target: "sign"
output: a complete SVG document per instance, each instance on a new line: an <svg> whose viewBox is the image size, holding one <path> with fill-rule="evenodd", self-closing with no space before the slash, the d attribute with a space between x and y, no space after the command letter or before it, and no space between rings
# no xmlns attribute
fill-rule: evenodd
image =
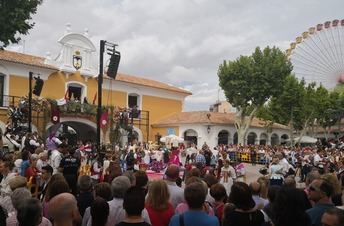
<svg viewBox="0 0 344 226"><path fill-rule="evenodd" d="M176 135L175 129L173 128L167 128L167 135Z"/></svg>

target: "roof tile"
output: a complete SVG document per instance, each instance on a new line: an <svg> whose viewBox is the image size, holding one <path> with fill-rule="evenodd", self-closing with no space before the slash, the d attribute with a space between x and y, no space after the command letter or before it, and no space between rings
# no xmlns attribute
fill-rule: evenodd
<svg viewBox="0 0 344 226"><path fill-rule="evenodd" d="M234 124L235 120L235 113L223 113L204 111L196 111L194 112L184 112L176 113L161 119L153 123L152 127L157 127L170 125L185 124L219 124L217 125L226 124ZM251 125L253 127L257 127L261 128L265 126L265 122L257 118L253 118ZM274 123L272 128L288 129L287 126L276 123Z"/></svg>

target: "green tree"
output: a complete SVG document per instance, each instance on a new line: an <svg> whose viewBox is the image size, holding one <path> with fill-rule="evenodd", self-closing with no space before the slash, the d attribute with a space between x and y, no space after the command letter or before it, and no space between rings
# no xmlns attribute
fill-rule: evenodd
<svg viewBox="0 0 344 226"><path fill-rule="evenodd" d="M265 114L261 116L275 122L290 126L289 127L289 136L292 142L293 140L293 134L294 130L302 130L303 126L302 116L305 92L305 82L302 80L300 81L292 75L289 75L285 80L284 84L280 91L279 95L273 97L266 107Z"/></svg>
<svg viewBox="0 0 344 226"><path fill-rule="evenodd" d="M224 90L227 101L237 108L235 123L235 125L238 135L238 142L243 144L249 127L256 112L265 102L279 93L283 86L284 80L290 73L292 69L291 63L287 59L282 51L275 47L271 48L267 47L262 51L257 47L251 56L241 56L234 61L225 61L219 66L218 73L220 87Z"/></svg>
<svg viewBox="0 0 344 226"><path fill-rule="evenodd" d="M0 49L4 48L11 43L18 43L20 39L17 35L20 34L26 35L30 29L34 26L34 22L30 22L32 15L36 13L38 5L40 5L43 0L0 0L0 44Z"/></svg>

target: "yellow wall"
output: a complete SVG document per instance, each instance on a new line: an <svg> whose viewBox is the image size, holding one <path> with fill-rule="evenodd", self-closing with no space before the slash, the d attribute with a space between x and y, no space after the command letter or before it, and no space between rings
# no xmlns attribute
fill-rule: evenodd
<svg viewBox="0 0 344 226"><path fill-rule="evenodd" d="M182 103L181 101L164 98L157 97L144 95L142 101L142 110L150 111L149 112L149 116L150 124L152 124L157 120L177 112L181 112L182 110ZM149 140L154 140L156 135L158 131L150 128L149 136ZM158 132L163 135L167 135L166 129L165 127L165 132ZM175 129L176 133L178 133L178 129Z"/></svg>
<svg viewBox="0 0 344 226"><path fill-rule="evenodd" d="M28 95L29 89L28 78L21 77L13 75L11 75L9 81L9 95L12 96L23 96Z"/></svg>
<svg viewBox="0 0 344 226"><path fill-rule="evenodd" d="M48 80L44 81L44 85L42 91L41 96L53 99L60 99L64 97L65 93L66 82L76 81L87 86L87 92L86 97L91 104L97 91L97 79L93 78L88 78L87 80L77 72L68 76L61 72L56 72L49 75ZM167 135L167 128L156 128L152 129L150 125L156 121L171 114L182 111L182 101L145 95L142 98L142 110L149 111L149 135L148 140L155 140L155 135L159 132L162 136ZM127 93L125 92L103 90L102 101L103 105L126 107L127 105ZM9 81L9 95L16 96L24 96L28 94L28 78L11 75ZM145 126L140 128L143 134L144 141L146 139L147 135ZM174 127L177 134L178 132L178 127ZM6 120L1 120L5 123L6 123ZM32 86L34 88L34 80Z"/></svg>

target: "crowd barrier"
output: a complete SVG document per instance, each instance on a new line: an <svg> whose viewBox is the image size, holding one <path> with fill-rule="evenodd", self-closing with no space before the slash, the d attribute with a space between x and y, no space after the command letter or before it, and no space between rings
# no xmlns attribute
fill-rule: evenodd
<svg viewBox="0 0 344 226"><path fill-rule="evenodd" d="M235 152L231 151L233 152L228 152L229 158L231 161L235 161L240 160L241 162L250 163L260 164L264 165L268 162L267 161L266 157L264 153L258 153L255 155L251 155L251 153L243 152Z"/></svg>

